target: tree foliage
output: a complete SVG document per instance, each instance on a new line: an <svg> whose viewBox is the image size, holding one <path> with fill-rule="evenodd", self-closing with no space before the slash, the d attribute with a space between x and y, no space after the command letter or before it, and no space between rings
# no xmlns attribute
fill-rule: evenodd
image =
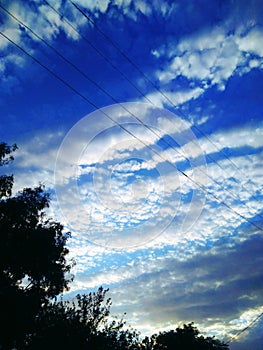
<svg viewBox="0 0 263 350"><path fill-rule="evenodd" d="M46 218L44 211L48 207L50 198L42 186L24 189L16 195L12 197L13 175L2 175L0 179L0 284L0 321L4 326L0 328L0 343L11 348L21 342L25 334L32 326L35 317L41 306L66 289L71 279L66 277L71 267L66 261L68 249L64 246L70 234L64 232L61 224ZM17 147L0 143L0 166L6 165L14 159L11 154Z"/></svg>
<svg viewBox="0 0 263 350"><path fill-rule="evenodd" d="M188 324L184 324L183 327L179 327L174 330L167 331L161 332L157 335L153 335L150 339L146 337L143 341L144 347L145 350L210 350L226 350L230 347L226 344L213 337L205 337L200 335L198 330L192 322Z"/></svg>
<svg viewBox="0 0 263 350"><path fill-rule="evenodd" d="M90 349L97 350L121 350L138 349L138 333L123 329L124 321L109 320L111 300L105 298L107 291L100 287L97 292L80 295L78 294L73 301L62 301L51 303L43 307L36 321L34 332L28 337L26 349L30 350L39 349L55 349L72 350L70 349L86 350Z"/></svg>
<svg viewBox="0 0 263 350"><path fill-rule="evenodd" d="M0 199L11 196L12 192L12 188L14 179L12 175L6 176L8 175L1 175L0 178ZM17 149L17 146L14 144L13 146L9 146L5 143L0 143L0 166L6 165L7 164L14 159L11 153Z"/></svg>

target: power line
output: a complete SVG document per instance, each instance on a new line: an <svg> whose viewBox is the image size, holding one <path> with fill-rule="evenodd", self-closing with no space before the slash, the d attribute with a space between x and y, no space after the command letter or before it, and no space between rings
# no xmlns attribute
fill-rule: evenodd
<svg viewBox="0 0 263 350"><path fill-rule="evenodd" d="M86 79L94 85L108 97L112 99L113 102L117 103L127 112L146 128L152 133L160 139L163 136L159 134L156 131L146 124L138 117L133 113L124 105L118 101L118 100L91 78L70 60L64 56L61 52L48 43L45 39L40 36L28 26L13 14L0 4L0 8L3 10L17 22L22 26L32 33L36 38L42 42L54 52L62 59L68 64L72 67ZM234 193L228 189L222 186L219 182L215 180L206 172L200 168L200 172L201 172L220 187L242 203L249 211L251 210L247 204L241 201L241 199ZM164 138L163 142L186 160L191 163L190 159L177 149L168 141L167 142Z"/></svg>
<svg viewBox="0 0 263 350"><path fill-rule="evenodd" d="M125 52L119 48L117 44L102 30L100 28L79 6L71 0L68 1L88 20L105 39L128 61L144 78L148 83L164 97L166 101L168 101L170 105L178 111L183 116L187 119L187 117L160 88L143 72L137 64L135 64ZM202 130L195 125L191 123L191 126L199 132L203 136L222 154L223 154L226 159L228 159L231 164L243 175L247 178L247 176L226 153L215 144L211 138L206 135ZM217 162L209 155L205 155L210 159L217 164L218 167L224 170L222 166ZM247 191L251 196L254 200L258 201L258 198L248 191ZM244 189L244 187L241 183L234 178L232 179ZM140 92L149 102L149 98L140 91ZM249 180L250 182L256 186L257 186L250 178Z"/></svg>
<svg viewBox="0 0 263 350"><path fill-rule="evenodd" d="M132 81L128 76L124 73L114 64L109 59L104 53L100 50L85 36L80 33L78 29L69 22L66 17L52 6L47 0L43 0L43 2L49 6L55 13L61 17L74 32L78 35L98 54L115 70L127 81L128 81L131 86L139 93L150 103L152 103L152 101L144 94L141 91Z"/></svg>
<svg viewBox="0 0 263 350"><path fill-rule="evenodd" d="M256 324L261 317L263 317L263 312L262 312L245 327L234 335L234 336L231 337L227 343L228 344L229 344L238 338L239 336Z"/></svg>
<svg viewBox="0 0 263 350"><path fill-rule="evenodd" d="M31 54L5 34L0 32L1 35L7 40L19 49L25 54L38 64L44 69L79 96L80 97L94 107L94 108L99 109L97 105L81 93L69 83L62 78L38 59ZM179 169L172 163L170 164L180 173L198 187L206 193L212 197L218 202L223 205L230 210L235 214L244 220L252 225L259 230L263 232L263 229L252 221L247 218L234 209L229 205L223 201L220 200L216 195L205 188L205 186L192 179L192 178L183 171ZM105 111L101 110L101 112L115 124L119 126L123 130L137 140L156 154L160 158L166 162L167 160L158 152L122 125L116 121L109 115Z"/></svg>
<svg viewBox="0 0 263 350"><path fill-rule="evenodd" d="M25 54L47 71L54 77L70 89L80 97L87 102L96 109L100 108L93 102L81 93L69 83L52 70L38 59L23 48L2 32L0 32L0 36L1 35L11 43L18 48ZM102 113L113 122L116 124L126 132L128 133L146 146L149 146L141 140L135 135L116 121L102 110L101 111Z"/></svg>

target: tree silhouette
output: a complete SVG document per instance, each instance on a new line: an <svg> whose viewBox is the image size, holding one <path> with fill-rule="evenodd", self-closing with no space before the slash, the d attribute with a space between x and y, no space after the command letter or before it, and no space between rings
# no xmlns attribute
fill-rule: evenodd
<svg viewBox="0 0 263 350"><path fill-rule="evenodd" d="M107 291L100 287L97 292L81 295L77 295L73 301L61 301L48 304L43 308L36 321L34 332L28 337L25 349L32 350L36 349L40 350L53 349L57 349L70 350L75 349L82 350L86 349L99 350L124 350L139 349L139 345L138 335L135 331L123 330L124 321L109 320L111 301L105 298Z"/></svg>
<svg viewBox="0 0 263 350"><path fill-rule="evenodd" d="M70 270L70 266L66 261L67 250L65 244L70 234L63 232L63 226L59 223L47 219L43 210L48 207L50 198L41 185L35 188L27 188L12 197L13 175L1 175L0 180L0 298L0 320L2 325L0 329L0 343L4 349L12 348L19 345L31 328L35 317L41 306L48 302L48 300L68 288L69 279L65 276ZM0 166L7 165L13 158L11 153L18 147L0 143Z"/></svg>
<svg viewBox="0 0 263 350"><path fill-rule="evenodd" d="M154 350L217 350L226 350L229 348L228 345L218 340L213 337L206 337L200 336L198 330L193 323L189 323L189 324L176 328L176 330L161 332L157 335L152 335L151 339L147 338L141 343L145 343L145 349Z"/></svg>

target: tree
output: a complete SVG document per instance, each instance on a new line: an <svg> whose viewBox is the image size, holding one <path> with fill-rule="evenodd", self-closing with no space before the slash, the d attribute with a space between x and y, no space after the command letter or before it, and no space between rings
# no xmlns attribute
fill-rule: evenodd
<svg viewBox="0 0 263 350"><path fill-rule="evenodd" d="M0 180L0 320L2 325L0 329L0 348L11 349L23 341L26 334L30 331L36 315L41 307L51 298L66 290L71 279L67 275L70 270L71 265L67 264L66 257L68 250L65 245L70 233L64 233L62 225L47 218L44 211L49 205L50 197L44 190L43 185L35 188L26 188L13 197L12 192L14 179L12 175L1 175ZM16 150L17 145L9 146L4 143L0 143L0 166L8 165L13 159L12 152Z"/></svg>
<svg viewBox="0 0 263 350"><path fill-rule="evenodd" d="M204 337L199 335L199 331L192 323L176 328L176 330L161 332L157 335L152 335L149 347L149 340L147 337L147 341L142 342L148 344L148 348L145 347L145 349L158 350L217 350L225 350L229 349L228 345L218 340L213 337Z"/></svg>
<svg viewBox="0 0 263 350"><path fill-rule="evenodd" d="M0 199L11 196L12 192L13 181L14 179L12 175L9 176L5 175L1 175L0 178ZM9 146L5 143L0 143L0 166L6 165L7 164L14 159L12 155L9 155L17 149L17 147L15 143L13 146Z"/></svg>
<svg viewBox="0 0 263 350"><path fill-rule="evenodd" d="M90 293L87 295L77 295L74 301L63 301L63 300L47 303L41 310L35 322L34 332L28 336L26 349L37 349L41 350L48 349L72 349L76 348L80 350L87 349L87 344L95 343L97 328L103 325L109 313L109 301L107 300L103 306L103 303L106 291L100 288L98 293Z"/></svg>
<svg viewBox="0 0 263 350"><path fill-rule="evenodd" d="M36 320L34 332L28 337L25 349L30 350L53 350L57 349L70 350L74 349L83 350L134 350L139 349L139 341L137 332L123 329L124 324L123 320L118 321L114 320L109 320L111 300L105 298L107 291L100 287L96 293L95 292L76 296L75 300L71 301L62 301L50 303L43 307Z"/></svg>

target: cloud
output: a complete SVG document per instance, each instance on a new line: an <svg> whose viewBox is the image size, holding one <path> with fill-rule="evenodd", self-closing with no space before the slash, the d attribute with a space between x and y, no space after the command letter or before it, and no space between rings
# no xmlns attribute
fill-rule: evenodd
<svg viewBox="0 0 263 350"><path fill-rule="evenodd" d="M178 5L174 3L172 4L166 1L153 0L150 6L147 1L143 0L114 0L114 6L118 6L118 14L119 16L123 13L124 16L126 16L136 22L140 16L145 16L149 18L153 15L157 14L158 16L162 15L166 19L170 16L177 12L178 8ZM107 11L113 11L113 6L109 6Z"/></svg>
<svg viewBox="0 0 263 350"><path fill-rule="evenodd" d="M255 323L251 324L249 328L244 332L236 339L234 338L231 343L231 349L236 350L242 350L251 349L260 350L262 347L262 335L261 330L263 325L262 320L262 318ZM251 317L246 320L245 325L248 325L253 322L260 313L260 309L258 310L253 310L251 313Z"/></svg>
<svg viewBox="0 0 263 350"><path fill-rule="evenodd" d="M4 34L12 40L16 42L19 41L21 35L21 31L17 28L9 28L5 25L2 25L0 28L2 33ZM9 44L8 40L5 37L1 36L0 37L0 47L2 50L6 49Z"/></svg>
<svg viewBox="0 0 263 350"><path fill-rule="evenodd" d="M240 230L238 228L242 223L242 221L247 224L245 220L241 220L241 218L224 206L214 206L211 198L207 198L207 202L203 209L202 213L191 229L186 233L182 235L178 225L178 221L176 221L167 228L165 233L164 232L152 241L147 243L148 248L156 249L170 245L176 245L184 243L186 241L195 242L199 245L204 246L210 242L215 242L225 237L231 240L233 236L229 236L229 230L231 229L233 235ZM229 193L227 197L223 187L217 187L212 181L208 185L209 190L216 194L220 199L225 201L240 213L247 216L248 212L246 207L242 208L241 204L235 205L235 200ZM249 204L251 211L260 212L259 202L255 201L250 201ZM245 188L242 192L240 189L234 190L234 194L240 192L240 196L247 195L247 191L252 189ZM141 251L144 246L139 246L131 251ZM168 183L172 185L172 180L173 174L171 174L171 178L166 179ZM187 207L182 203L182 210L187 212ZM193 255L195 248L193 252L189 247L185 248ZM163 215L165 215L166 207L162 206ZM172 213L174 213L175 208L171 204ZM136 217L140 219L140 212L138 212ZM216 172L219 180L221 175L215 171ZM251 226L252 232L256 227ZM242 240L242 235L240 235L238 239ZM227 185L228 179L224 179ZM235 187L239 188L238 183ZM178 214L178 220L181 218ZM86 234L87 239L90 238Z"/></svg>
<svg viewBox="0 0 263 350"><path fill-rule="evenodd" d="M227 82L235 73L241 75L248 72L255 66L260 68L259 62L250 55L257 55L258 58L263 56L262 45L260 45L260 39L263 33L262 28L254 28L246 33L244 28L236 28L236 32L229 34L226 25L212 28L206 28L182 38L177 45L172 45L167 51L162 48L153 50L153 54L161 60L165 56L169 59L170 63L157 73L157 77L162 84L167 84L178 77L183 76L190 81L198 81L204 89L215 85L223 91Z"/></svg>
<svg viewBox="0 0 263 350"><path fill-rule="evenodd" d="M234 231L240 222L246 222L235 211L250 219L260 213L259 202L254 198L261 187L262 174L261 163L262 131L260 125L254 132L255 137L251 138L252 128L239 128L211 135L218 148L214 151L206 138L192 141L187 135L187 124L170 124L171 120L159 114L155 123L161 138L169 129L171 137L180 142L175 149L170 147L166 149L156 147L157 136L152 137L150 131L137 124L132 124L130 129L140 138L146 141L149 135L149 142L160 155L153 152L116 127L112 127L113 123L107 124L94 113L96 123L92 124L92 116L85 118L74 127L64 141L60 152L58 152L58 141L62 136L60 132L36 136L30 143L21 146L17 156L17 167L20 174L17 187L30 186L44 180L54 191L53 172L56 168L56 188L58 199L54 213L69 229L90 242L105 245L137 249L142 249L137 245L162 246L166 244L182 242L186 237L192 239L217 239L225 234L226 219L228 221L227 228L231 226ZM234 161L237 167L244 170L238 171L229 160L220 154L218 149L240 149L245 145L253 147L256 153L235 155ZM218 161L209 161L207 170L199 158L203 151ZM226 203L233 211L223 205L215 207L218 203L215 198ZM254 182L248 180L244 173L249 173ZM127 121L121 113L117 120ZM57 158L60 166L54 167ZM207 226L206 231L201 230L203 225ZM129 104L136 109L138 104ZM149 113L146 108L142 115ZM193 180L188 179L183 172ZM187 163L185 157L189 159Z"/></svg>
<svg viewBox="0 0 263 350"><path fill-rule="evenodd" d="M93 24L84 17L70 2L56 1L51 0L46 3L37 0L34 4L22 2L23 4L16 0L13 0L4 8L34 31L41 37L47 40L51 45L62 32L66 35L68 39L75 41L81 38L79 31L84 26L93 26ZM133 13L134 17L137 13L141 13L148 16L152 15L152 7L147 2L140 0L134 2L130 0L125 0L115 1L114 5L108 0L94 1L90 0L86 1L81 0L77 0L73 2L87 12L87 15L92 14L92 18L97 17L101 14L106 13L110 7L119 13L129 14ZM17 22L3 10L5 14L4 20L0 28L6 35L19 44L23 41L24 32L19 27ZM169 6L165 1L160 5L158 1L154 1L154 7L157 11L160 7L162 14L168 14L174 6ZM0 37L0 47L3 49L11 44L2 37ZM32 34L32 40L38 42L39 40ZM34 47L26 47L32 52ZM58 14L62 12L63 18Z"/></svg>
<svg viewBox="0 0 263 350"><path fill-rule="evenodd" d="M15 153L15 162L11 164L15 177L14 188L14 192L18 191L25 187L31 187L38 186L40 182L45 184L48 190L53 190L54 186L54 166L57 155L59 144L61 142L63 133L59 131L54 131L46 130L40 132L34 136L25 135L27 136L24 141L20 140L18 144L18 148Z"/></svg>
<svg viewBox="0 0 263 350"><path fill-rule="evenodd" d="M192 139L194 135L190 131L188 125L168 111L151 108L147 105L138 103L127 104L123 115L121 105L112 106L96 112L84 118L73 127L65 139L58 154L56 169L56 190L59 202L65 218L74 230L79 230L79 234L85 235L88 227L92 227L92 231L89 235L90 240L96 243L113 246L121 246L130 247L150 241L167 227L177 213L178 205L185 200L180 197L180 193L186 196L193 190L190 185L185 186L180 183L175 163L185 159L182 155L174 157L171 150L163 150L158 144L159 140L157 136L162 137L168 133L180 144ZM133 113L139 109L140 113L135 114L147 125L159 132L153 134L149 129L139 123L134 123L134 119L127 112L127 108ZM194 210L190 211L188 204L187 209L182 211L182 215L199 215ZM125 126L129 133L115 125L106 115ZM198 194L193 194L192 203L200 202ZM169 117L174 119L174 125L170 129Z"/></svg>
<svg viewBox="0 0 263 350"><path fill-rule="evenodd" d="M263 49L261 44L262 40L262 36L263 32L262 28L258 27L254 27L244 35L237 37L236 41L240 50L241 51L251 53L256 55L259 57L263 57Z"/></svg>
<svg viewBox="0 0 263 350"><path fill-rule="evenodd" d="M153 104L153 105L157 107L162 108L166 105L167 106L178 106L183 104L193 99L196 99L205 91L201 88L193 88L195 89L180 90L182 91L175 92L171 92L168 90L166 91L162 90L162 93L158 92L149 93L146 97L147 97L147 101L150 100Z"/></svg>
<svg viewBox="0 0 263 350"><path fill-rule="evenodd" d="M110 3L110 1L108 0L97 1L87 0L89 1L81 0L76 0L75 3L86 8L94 13L94 12L96 13L98 11L103 13L106 12Z"/></svg>
<svg viewBox="0 0 263 350"><path fill-rule="evenodd" d="M0 27L1 31L18 45L22 46L22 48L34 56L36 49L35 43L40 43L39 37L47 41L49 45L53 45L61 33L64 33L68 40L75 41L80 39L79 29L88 23L84 16L78 11L71 4L67 3L65 5L61 2L50 1L48 4L40 2L33 3L25 2L22 3L14 0L4 7L11 15L1 9L4 14L4 19ZM5 74L7 63L16 69L23 66L27 63L27 57L21 58L20 54L13 54L14 59L10 60L7 50L11 50L13 44L0 35L0 47L4 53L4 64L1 65L2 70ZM99 11L105 11L104 5L105 1L96 2L95 8ZM35 35L25 28L28 27L37 34ZM59 16L59 12L63 13L64 17ZM21 22L25 24L26 27L22 27ZM90 2L90 7L94 2ZM15 16L18 20L16 22Z"/></svg>
<svg viewBox="0 0 263 350"><path fill-rule="evenodd" d="M197 159L198 161L198 156L202 154L206 154L207 161L213 163L218 159L223 161L226 159L231 158L230 163L232 164L231 171L232 173L234 171L235 175L239 177L237 173L237 167L241 167L241 175L244 175L245 169L242 171L243 165L245 168L246 160L247 159L242 157L243 153L249 154L260 153L263 145L262 139L263 131L263 126L259 123L256 127L252 126L244 126L236 127L226 130L221 130L212 134L207 137L202 137L198 138L198 141L194 139L184 144L180 150L181 154L190 155L193 160L193 165ZM239 162L235 158L239 158L239 153L242 158L244 163L239 165L234 166L235 162ZM224 169L225 174L228 169ZM229 172L228 174L229 178L231 175Z"/></svg>
<svg viewBox="0 0 263 350"><path fill-rule="evenodd" d="M208 251L201 253L196 252L194 257L181 261L175 257L175 252L168 254L164 257L151 260L141 265L142 261L138 261L141 273L134 278L129 278L119 286L115 285L111 293L113 300L117 302L116 310L127 307L129 317L133 318L133 312L138 315L143 327L147 324L152 332L153 328L170 327L182 322L189 322L193 320L199 323L213 324L216 320L220 320L223 327L221 334L229 329L234 333L240 330L241 323L232 321L240 316L249 321L258 311L257 309L246 314L247 310L254 307L262 302L261 292L262 284L262 273L258 268L261 260L262 236L255 239L250 239L231 248L223 244L219 244L216 250ZM122 300L122 304L118 306L117 300ZM250 259L252 253L255 259ZM146 271L143 266L149 267ZM242 259L243 265L239 266Z"/></svg>
<svg viewBox="0 0 263 350"><path fill-rule="evenodd" d="M203 206L201 214L189 231L182 235L178 226L178 221L187 210L187 205L181 202L181 212L177 219L160 235L143 246L138 246L126 251L131 260L111 270L112 262L110 258L115 252L106 252L104 259L97 261L96 273L91 275L85 271L85 258L80 266L81 273L77 273L75 287L84 290L98 286L103 283L110 287L114 307L113 312L121 314L124 310L128 312L129 321L132 325L139 322L141 330L149 334L156 330L174 327L180 323L195 320L208 332L213 333L212 326L206 327L208 325L216 325L218 338L228 334L235 334L241 327L241 318L248 320L252 317L246 313L254 308L253 316L258 312L257 306L260 302L261 279L260 262L261 236L255 236L257 229L223 205L218 205L214 198L208 196L206 204ZM232 164L224 157L218 160L221 168L211 162L208 166L208 170L213 179L206 180L208 190L243 215L253 220L261 211L259 202L251 198L261 186L262 169L254 164L261 164L262 153L258 150L255 154L235 156L236 166L247 170L255 184L250 183L240 172L235 172L237 183L232 181L233 173ZM216 140L220 138L219 147L231 146L238 147L247 144L256 149L261 147L260 126L256 133L259 137L251 138L251 129L241 128L214 135ZM177 188L172 171L165 176L166 185L164 194L169 195ZM166 209L174 213L175 204L170 196L171 208L162 205L160 215L165 215ZM181 184L180 191L186 186L185 194L194 186L186 180ZM123 165L117 170L129 171L125 166L129 164L138 169L139 164L133 161ZM239 196L239 201L224 189L229 188L235 194ZM250 261L251 252L255 252L255 259ZM139 210L136 213L138 220L143 212ZM240 200L244 200L247 206L243 206ZM162 256L158 256L158 250L162 250ZM105 227L105 233L112 235ZM202 147L209 149L205 142ZM166 121L160 119L160 125ZM142 253L147 247L148 253ZM200 180L204 174L199 174ZM240 261L245 262L240 267ZM213 182L218 181L220 185Z"/></svg>

